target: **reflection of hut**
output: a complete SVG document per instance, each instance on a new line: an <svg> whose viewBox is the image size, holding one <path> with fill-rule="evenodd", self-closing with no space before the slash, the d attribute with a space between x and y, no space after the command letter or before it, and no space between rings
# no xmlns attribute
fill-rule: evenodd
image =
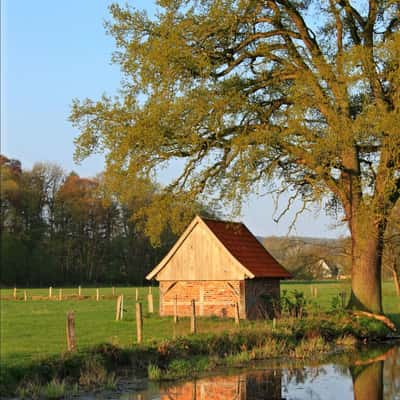
<svg viewBox="0 0 400 400"><path fill-rule="evenodd" d="M261 399L278 400L283 400L281 396L281 370L266 370L260 371L246 375L210 377L201 379L193 382L188 382L180 385L167 388L162 388L160 392L160 400L257 400Z"/></svg>
<svg viewBox="0 0 400 400"><path fill-rule="evenodd" d="M212 220L196 217L169 252L154 270L147 275L147 279L157 279L160 283L160 316L173 315L176 301L179 316L190 315L190 300L196 300L196 311L198 315L234 316L234 304L239 303L239 313L241 318L255 318L271 316L272 312L271 304L279 299L280 285L280 279L292 277L267 251L251 233L244 224Z"/></svg>

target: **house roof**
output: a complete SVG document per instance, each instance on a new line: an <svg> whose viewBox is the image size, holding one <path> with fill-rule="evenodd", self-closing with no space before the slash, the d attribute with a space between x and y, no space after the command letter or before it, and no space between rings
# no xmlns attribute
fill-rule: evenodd
<svg viewBox="0 0 400 400"><path fill-rule="evenodd" d="M292 278L291 274L280 265L243 223L238 223L213 220L204 218L202 219L214 234L230 253L249 271L256 277L287 278Z"/></svg>
<svg viewBox="0 0 400 400"><path fill-rule="evenodd" d="M282 267L268 252L264 247L243 223L239 223L215 220L204 218L197 216L188 227L162 261L146 277L146 279L152 279L165 267L187 237L198 223L204 224L223 247L237 262L237 264L244 273L246 277L251 279L260 277L279 278L292 278L291 274Z"/></svg>

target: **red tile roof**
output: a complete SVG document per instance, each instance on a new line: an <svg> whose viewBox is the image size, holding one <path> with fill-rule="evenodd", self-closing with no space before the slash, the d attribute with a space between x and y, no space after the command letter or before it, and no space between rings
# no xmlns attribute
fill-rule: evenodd
<svg viewBox="0 0 400 400"><path fill-rule="evenodd" d="M248 229L244 224L206 219L202 219L219 240L238 261L256 277L285 278L292 278L291 274L282 267L268 252L252 233Z"/></svg>

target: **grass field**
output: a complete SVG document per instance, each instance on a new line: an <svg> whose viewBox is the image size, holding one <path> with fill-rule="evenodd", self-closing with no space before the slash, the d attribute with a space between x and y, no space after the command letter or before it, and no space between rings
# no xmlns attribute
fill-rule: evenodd
<svg viewBox="0 0 400 400"><path fill-rule="evenodd" d="M23 302L23 288L17 291L18 300L12 300L13 289L1 289L1 293L0 355L2 364L16 367L48 356L60 354L66 350L65 328L66 312L72 309L75 313L78 350L97 344L107 342L122 346L129 346L136 342L135 313L135 287L115 288L115 295L124 294L124 304L125 312L123 321L115 321L116 300L112 296L112 288L100 288L100 295L104 296L97 302L95 298L96 289L81 288L83 299L72 298L61 301L55 300L31 300L30 296L46 297L49 289L27 289L29 298L27 302ZM315 312L331 310L332 300L342 290L349 292L349 283L337 282L317 282L310 283L289 282L281 284L281 289L290 293L295 290L302 291L311 302L310 308ZM144 341L147 342L189 334L189 319L182 319L175 327L171 318L159 318L157 314L149 315L147 311L147 288L139 288L140 299L143 303L144 315ZM396 296L392 282L385 282L384 287L384 310L400 327L400 299ZM213 332L238 329L230 319L199 318L198 325L198 332ZM70 296L78 293L78 288L63 288L63 296ZM158 290L154 288L154 310L158 310ZM318 297L312 299L310 285L318 288ZM244 324L262 324L266 322L247 322ZM58 289L54 288L53 295L57 299Z"/></svg>

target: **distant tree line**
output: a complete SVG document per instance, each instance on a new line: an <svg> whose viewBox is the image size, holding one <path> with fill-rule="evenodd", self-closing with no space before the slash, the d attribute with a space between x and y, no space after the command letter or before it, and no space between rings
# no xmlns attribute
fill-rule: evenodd
<svg viewBox="0 0 400 400"><path fill-rule="evenodd" d="M296 279L310 280L319 279L324 279L326 276L320 261L324 261L325 264L330 267L332 278L350 278L351 274L351 243L349 237L333 239L302 237L281 237L271 236L262 238L262 243L275 258L291 272ZM382 254L383 260L382 279L387 280L392 279L396 288L396 292L400 297L400 208L396 208L388 228L384 241L385 245Z"/></svg>
<svg viewBox="0 0 400 400"><path fill-rule="evenodd" d="M149 201L157 192L156 187L149 187L144 196L134 198L123 203L106 189L101 175L94 178L84 178L73 172L66 174L57 164L37 163L29 170L23 170L19 161L0 156L1 180L1 198L0 202L1 222L1 284L30 286L108 283L121 284L140 284L144 282L145 275L161 258L177 237L170 231L165 230L159 247L153 247L144 232L143 218L131 218L143 202Z"/></svg>

